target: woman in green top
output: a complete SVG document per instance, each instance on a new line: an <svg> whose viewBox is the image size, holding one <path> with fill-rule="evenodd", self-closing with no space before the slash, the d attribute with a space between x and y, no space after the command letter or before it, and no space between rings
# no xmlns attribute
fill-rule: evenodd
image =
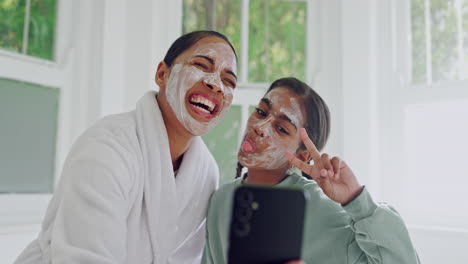
<svg viewBox="0 0 468 264"><path fill-rule="evenodd" d="M310 196L306 211L302 258L307 263L329 264L360 263L388 263L392 264L419 263L417 254L412 244L405 224L397 212L390 205L374 202L366 188L360 184L352 171L343 160L337 157L330 158L326 153L319 153L326 143L330 129L330 116L328 108L322 98L306 84L294 78L284 78L275 81L261 100L256 109L250 116L241 147L238 153L238 167L236 180L220 187L211 198L207 219L207 240L202 263L227 263L228 238L233 193L236 187L243 184L258 184L276 187L302 187ZM291 165L301 170L307 178L292 170ZM248 168L247 173L240 177L242 167ZM312 159L313 165L307 163Z"/></svg>

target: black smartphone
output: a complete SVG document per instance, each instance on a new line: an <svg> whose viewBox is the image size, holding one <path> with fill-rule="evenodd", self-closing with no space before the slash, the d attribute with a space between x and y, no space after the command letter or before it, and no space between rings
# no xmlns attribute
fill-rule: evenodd
<svg viewBox="0 0 468 264"><path fill-rule="evenodd" d="M304 223L304 219L307 197L305 192L301 190L278 188L250 186L243 186L236 188L234 195L229 237L228 264L282 264L288 261L300 259L303 235Z"/></svg>

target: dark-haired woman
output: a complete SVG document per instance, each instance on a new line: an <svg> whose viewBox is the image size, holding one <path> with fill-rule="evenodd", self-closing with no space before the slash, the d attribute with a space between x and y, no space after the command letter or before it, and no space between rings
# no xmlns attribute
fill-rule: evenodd
<svg viewBox="0 0 468 264"><path fill-rule="evenodd" d="M325 146L330 130L330 116L328 108L320 96L304 83L294 78L283 78L274 82L249 118L242 145L238 153L239 166L236 180L221 187L216 191L211 199L207 219L207 242L202 263L211 263L220 264L227 263L228 235L234 189L243 184L267 185L277 188L302 188L309 196L306 212L302 256L305 263L335 264L394 263L414 264L420 263L403 220L391 206L374 202L369 193L358 181L351 169L338 157L332 158L318 152ZM313 178L309 179L291 169L289 163ZM248 169L246 174L241 175L242 166ZM309 159L313 159L313 165L308 164Z"/></svg>
<svg viewBox="0 0 468 264"><path fill-rule="evenodd" d="M152 263L199 263L205 241L204 225L208 199L218 184L218 166L200 137L217 124L230 107L236 82L237 57L232 46L224 35L211 31L199 31L184 35L173 43L163 61L159 65L154 79L160 88L159 93L149 92L140 99L134 111L104 118L87 130L74 144L65 163L59 184L49 205L39 236L24 250L15 263L19 264L30 263L104 263L108 264L125 263L137 264Z"/></svg>

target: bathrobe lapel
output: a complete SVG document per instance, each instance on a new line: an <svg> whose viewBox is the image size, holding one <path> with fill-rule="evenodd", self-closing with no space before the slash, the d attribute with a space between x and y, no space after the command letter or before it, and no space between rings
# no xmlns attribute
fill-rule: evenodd
<svg viewBox="0 0 468 264"><path fill-rule="evenodd" d="M148 222L155 263L166 263L169 256L174 246L176 229L175 225L178 215L178 203L175 179L170 153L168 138L162 115L156 100L156 92L149 92L138 102L136 112L137 128L137 132L141 148L143 152L143 165L145 181L144 192L144 204L148 218Z"/></svg>

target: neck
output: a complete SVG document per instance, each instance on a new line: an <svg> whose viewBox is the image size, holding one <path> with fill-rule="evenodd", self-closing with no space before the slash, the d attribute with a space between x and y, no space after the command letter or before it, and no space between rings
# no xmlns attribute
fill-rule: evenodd
<svg viewBox="0 0 468 264"><path fill-rule="evenodd" d="M178 120L169 104L166 99L165 95L160 93L156 98L158 102L159 107L161 111L165 126L168 138L173 169L176 170L178 169L181 163L184 154L187 150L195 136L188 132Z"/></svg>
<svg viewBox="0 0 468 264"><path fill-rule="evenodd" d="M249 168L248 171L247 178L243 181L248 184L265 185L270 186L275 185L281 182L286 176L286 174L287 168L281 168L272 170L260 169Z"/></svg>

